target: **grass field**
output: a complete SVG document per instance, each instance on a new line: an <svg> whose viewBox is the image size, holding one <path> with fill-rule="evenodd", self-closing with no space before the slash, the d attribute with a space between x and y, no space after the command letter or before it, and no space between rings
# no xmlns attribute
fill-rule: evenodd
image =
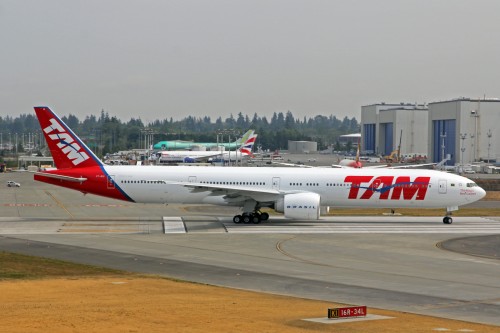
<svg viewBox="0 0 500 333"><path fill-rule="evenodd" d="M350 215L357 216L374 216L386 214L390 214L392 212L388 209L363 209L335 208L330 210L329 216L346 216ZM500 216L500 207L496 208L461 208L457 211L453 212L452 216ZM402 208L395 210L395 213L405 216L444 216L447 210L443 209L414 209Z"/></svg>
<svg viewBox="0 0 500 333"><path fill-rule="evenodd" d="M88 277L113 275L115 274L126 275L129 273L100 267L86 265L76 264L64 261L5 252L0 252L0 280L31 279L37 279L61 277L65 278L86 276Z"/></svg>
<svg viewBox="0 0 500 333"><path fill-rule="evenodd" d="M347 306L343 304L259 293L185 282L151 276L140 275L97 267L4 252L0 252L0 309L2 316L0 323L0 332L21 333L56 332L204 332L265 332L288 333L301 332L388 333L411 332L418 333L431 332L437 330L490 333L499 331L499 327L400 312L369 308L367 313L391 317L391 319L362 322L348 322L329 325L308 322L301 319L325 317L328 307Z"/></svg>

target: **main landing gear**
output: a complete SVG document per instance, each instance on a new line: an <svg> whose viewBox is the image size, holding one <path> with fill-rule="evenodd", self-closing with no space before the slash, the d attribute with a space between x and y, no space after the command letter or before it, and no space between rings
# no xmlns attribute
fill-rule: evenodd
<svg viewBox="0 0 500 333"><path fill-rule="evenodd" d="M255 212L246 212L240 215L237 215L233 217L233 222L237 224L243 223L246 224L252 223L254 224L258 224L262 221L265 221L269 219L269 214L265 212L263 213L262 213L258 211L253 211Z"/></svg>

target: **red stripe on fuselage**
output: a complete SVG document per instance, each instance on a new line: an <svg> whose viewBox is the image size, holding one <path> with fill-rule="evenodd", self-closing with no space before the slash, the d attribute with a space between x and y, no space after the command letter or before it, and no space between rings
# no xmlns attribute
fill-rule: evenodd
<svg viewBox="0 0 500 333"><path fill-rule="evenodd" d="M96 167L66 169L60 170L47 171L43 173L58 175L76 178L86 178L87 180L80 182L76 182L60 179L45 177L40 173L34 175L35 180L71 189L80 191L84 193L88 193L126 201L131 201L128 197L121 192L115 185L113 180L108 178L103 172L101 168L96 166Z"/></svg>

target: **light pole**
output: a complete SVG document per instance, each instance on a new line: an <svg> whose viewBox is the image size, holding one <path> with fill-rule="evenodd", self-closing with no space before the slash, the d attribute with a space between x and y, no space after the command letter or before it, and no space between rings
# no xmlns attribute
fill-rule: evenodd
<svg viewBox="0 0 500 333"><path fill-rule="evenodd" d="M488 141L488 163L490 163L490 155L491 141L492 133L490 128L487 133Z"/></svg>
<svg viewBox="0 0 500 333"><path fill-rule="evenodd" d="M446 136L446 132L444 132L440 135L441 141L442 139L441 150L441 159L442 161L445 157L445 141L447 134ZM445 163L446 165L446 162Z"/></svg>
<svg viewBox="0 0 500 333"><path fill-rule="evenodd" d="M471 149L472 155L470 161L471 162L473 162L475 159L474 141L475 136L476 135L472 134L470 135L471 143Z"/></svg>
<svg viewBox="0 0 500 333"><path fill-rule="evenodd" d="M479 116L479 112L476 110L471 110L470 115L470 116L474 118L474 135L471 135L471 139L473 139L472 148L473 146L473 160L475 163L476 159L477 141L477 121Z"/></svg>
<svg viewBox="0 0 500 333"><path fill-rule="evenodd" d="M222 165L225 165L225 157L224 155L225 149L223 149L224 143L224 135L227 135L229 144L228 145L228 152L229 160L228 164L230 167L231 163L230 157L231 155L231 135L233 135L233 137L236 130L234 129L219 129L217 133L217 137L218 147L219 149L220 147L222 160ZM221 144L219 148L219 145L219 134L221 137Z"/></svg>
<svg viewBox="0 0 500 333"><path fill-rule="evenodd" d="M464 142L465 138L466 140L467 135L466 133L465 133L462 134L461 132L460 137L462 141L461 149L460 149L462 154L461 157L461 164L463 167L463 161L465 149Z"/></svg>

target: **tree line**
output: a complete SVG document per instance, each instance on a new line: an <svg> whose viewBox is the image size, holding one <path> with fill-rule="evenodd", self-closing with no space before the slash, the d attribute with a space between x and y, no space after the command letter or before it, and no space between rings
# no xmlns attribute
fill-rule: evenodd
<svg viewBox="0 0 500 333"><path fill-rule="evenodd" d="M324 149L331 145L338 145L338 139L340 135L361 131L357 119L345 117L340 119L333 115L328 116L318 115L311 117L295 118L291 111L285 112L275 112L270 119L264 116L259 116L256 112L252 117L238 113L235 118L232 113L228 118L217 117L214 122L210 116L198 117L188 116L180 120L175 120L171 117L144 124L140 118L132 118L127 121L123 121L102 110L100 114L87 116L82 120L74 115L63 116L62 120L95 152L100 156L122 150L128 150L136 148L144 148L146 143L154 143L167 140L192 140L198 142L217 142L217 133L226 133L221 140L228 141L228 130L232 133L231 141L249 129L253 129L258 135L256 145L268 150L287 149L288 140L318 141L318 149ZM27 141L34 142L36 147L39 142L44 145L40 127L35 115L29 114L23 114L18 117L5 116L0 118L0 135L4 151L8 141L13 144L15 134L19 150L25 149ZM147 137L152 138L152 142L146 141Z"/></svg>

